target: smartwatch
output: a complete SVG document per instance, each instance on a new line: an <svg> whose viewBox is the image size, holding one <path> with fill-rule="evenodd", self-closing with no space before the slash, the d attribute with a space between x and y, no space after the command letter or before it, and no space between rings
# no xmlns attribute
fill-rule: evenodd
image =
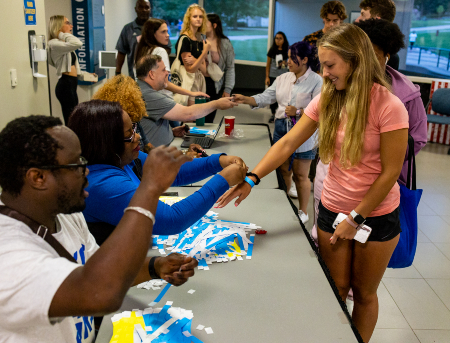
<svg viewBox="0 0 450 343"><path fill-rule="evenodd" d="M366 218L365 218L359 214L354 210L352 210L350 214L355 222L359 225L363 224L366 220Z"/></svg>

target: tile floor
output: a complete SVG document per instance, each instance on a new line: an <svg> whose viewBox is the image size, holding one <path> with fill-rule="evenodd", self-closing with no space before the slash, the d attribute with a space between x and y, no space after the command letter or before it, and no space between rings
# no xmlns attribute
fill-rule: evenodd
<svg viewBox="0 0 450 343"><path fill-rule="evenodd" d="M387 269L378 291L379 297L379 319L371 343L450 343L450 157L447 153L449 147L439 144L429 143L418 155L416 159L417 171L417 186L424 190L418 211L419 231L417 251L413 266L403 269ZM236 117L236 122L260 122L267 123L270 116L270 111L266 109L252 111L244 104L233 110ZM309 211L312 211L312 204L313 196L310 197ZM222 115L219 110L217 117L219 121ZM312 228L311 219L306 227ZM270 126L273 133L273 123Z"/></svg>

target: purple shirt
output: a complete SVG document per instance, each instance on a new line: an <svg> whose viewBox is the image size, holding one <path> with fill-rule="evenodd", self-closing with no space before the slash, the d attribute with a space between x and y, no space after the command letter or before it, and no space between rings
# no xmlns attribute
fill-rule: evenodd
<svg viewBox="0 0 450 343"><path fill-rule="evenodd" d="M427 118L423 102L421 98L420 89L418 85L414 85L407 77L390 67L386 65L386 73L391 77L392 83L392 91L402 102L408 112L409 118L409 133L414 139L414 151L416 155L425 145L427 141ZM408 162L407 164L408 149L407 151L401 173L398 180L399 183L406 185Z"/></svg>

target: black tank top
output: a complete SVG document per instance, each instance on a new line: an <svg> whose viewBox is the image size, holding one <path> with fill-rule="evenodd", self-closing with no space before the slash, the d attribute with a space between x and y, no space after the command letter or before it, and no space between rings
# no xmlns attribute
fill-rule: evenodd
<svg viewBox="0 0 450 343"><path fill-rule="evenodd" d="M74 52L71 52L71 66L75 66L76 60L76 56Z"/></svg>

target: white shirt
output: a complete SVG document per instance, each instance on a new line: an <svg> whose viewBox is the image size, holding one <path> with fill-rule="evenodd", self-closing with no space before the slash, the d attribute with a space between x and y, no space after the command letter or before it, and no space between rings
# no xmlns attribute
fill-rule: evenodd
<svg viewBox="0 0 450 343"><path fill-rule="evenodd" d="M286 119L285 112L287 105L295 106L298 109L303 108L304 110L312 99L321 92L322 82L323 82L322 77L308 68L304 75L303 75L297 79L296 75L292 72L285 73L277 77L271 86L266 89L263 93L253 96L258 106L253 108L256 109L262 108L273 103L278 102L278 108L275 114L275 119ZM297 152L304 152L313 149L317 142L317 131L296 151Z"/></svg>
<svg viewBox="0 0 450 343"><path fill-rule="evenodd" d="M54 236L75 258L79 264L73 263L64 258L60 257L50 245L23 223L4 215L0 215L0 262L2 273L0 280L0 342L34 342L76 343L78 342L89 343L93 341L95 333L93 317L66 317L61 320L48 318L48 313L51 302L57 290L70 273L90 258L98 248L94 238L88 230L86 222L81 212L70 215L57 215L57 225L58 231Z"/></svg>

